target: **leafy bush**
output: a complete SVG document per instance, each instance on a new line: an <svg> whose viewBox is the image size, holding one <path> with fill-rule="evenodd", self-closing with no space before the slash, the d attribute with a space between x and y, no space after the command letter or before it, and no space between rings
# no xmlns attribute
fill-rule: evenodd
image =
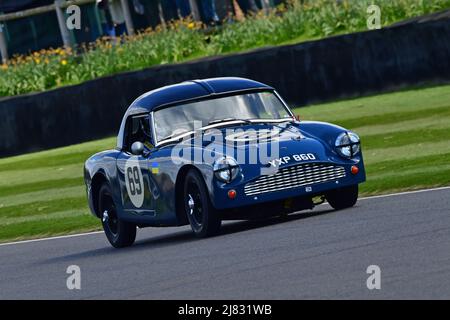
<svg viewBox="0 0 450 320"><path fill-rule="evenodd" d="M144 30L133 36L126 36L118 39L102 38L88 45L82 45L75 50L62 48L43 50L24 56L15 56L6 64L0 65L0 96L8 96L44 90L66 85L75 84L100 77L126 71L137 70L155 65L179 62L194 58L241 51L262 46L296 42L339 34L366 30L367 7L374 2L381 8L382 25L386 26L397 21L445 9L450 7L450 0L379 0L375 2L368 0L291 0L289 5L276 8L267 13L261 12L248 17L241 21L231 21L218 28L210 30L200 23L189 20L172 22L165 26Z"/></svg>

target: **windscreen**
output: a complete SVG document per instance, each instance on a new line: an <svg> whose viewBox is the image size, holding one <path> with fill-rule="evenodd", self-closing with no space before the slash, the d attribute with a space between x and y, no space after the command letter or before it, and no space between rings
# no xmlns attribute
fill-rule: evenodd
<svg viewBox="0 0 450 320"><path fill-rule="evenodd" d="M261 92L242 94L218 98L199 101L170 107L159 110L154 113L155 127L157 141L176 136L194 130L194 121L198 121L196 128L206 126L212 122L228 119L250 120L265 119L277 119L292 118L287 109L277 96L272 92Z"/></svg>

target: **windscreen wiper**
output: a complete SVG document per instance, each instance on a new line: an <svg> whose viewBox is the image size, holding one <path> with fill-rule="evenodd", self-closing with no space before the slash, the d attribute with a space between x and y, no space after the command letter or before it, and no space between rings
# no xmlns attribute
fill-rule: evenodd
<svg viewBox="0 0 450 320"><path fill-rule="evenodd" d="M238 121L245 122L247 124L251 124L252 122L250 120L246 119L228 118L225 118L223 119L219 119L213 120L208 123L208 127L210 125L221 123L229 122L234 121Z"/></svg>
<svg viewBox="0 0 450 320"><path fill-rule="evenodd" d="M174 139L177 137L179 137L179 138L175 140L178 141L182 140L185 135L191 134L195 133L192 131L188 131L178 134L173 134L162 139L158 142L160 143Z"/></svg>
<svg viewBox="0 0 450 320"><path fill-rule="evenodd" d="M287 122L291 123L295 122L295 120L291 118L286 118L284 119L251 119L255 122L253 123L273 124L279 124ZM279 120L281 121L276 121Z"/></svg>

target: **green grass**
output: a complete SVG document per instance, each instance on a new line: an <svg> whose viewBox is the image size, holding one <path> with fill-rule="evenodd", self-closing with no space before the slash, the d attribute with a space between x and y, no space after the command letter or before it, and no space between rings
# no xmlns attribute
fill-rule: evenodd
<svg viewBox="0 0 450 320"><path fill-rule="evenodd" d="M430 88L418 89L318 105L295 109L295 113L300 115L301 119L332 122L357 132L361 138L367 173L367 182L361 185L361 194L366 195L387 193L399 191L450 185L450 85Z"/></svg>
<svg viewBox="0 0 450 320"><path fill-rule="evenodd" d="M96 230L100 227L99 221L90 215L86 199L83 177L83 163L92 154L107 148L113 148L115 144L115 138L108 138L88 143L20 156L0 159L0 242L26 239Z"/></svg>
<svg viewBox="0 0 450 320"><path fill-rule="evenodd" d="M450 185L450 85L392 93L300 108L293 110L303 119L326 121L342 125L357 132L361 137L367 172L367 182L361 185L361 195L369 195ZM99 229L100 225L98 220L90 216L87 206L82 174L83 161L95 152L114 147L115 138L101 140L32 154L0 159L0 242L95 230Z"/></svg>

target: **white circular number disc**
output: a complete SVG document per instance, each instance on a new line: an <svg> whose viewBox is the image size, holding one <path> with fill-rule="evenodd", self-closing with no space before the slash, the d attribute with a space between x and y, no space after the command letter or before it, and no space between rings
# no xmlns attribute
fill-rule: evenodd
<svg viewBox="0 0 450 320"><path fill-rule="evenodd" d="M131 158L126 161L125 168L125 183L128 195L133 205L137 208L142 208L144 201L144 184L142 172L137 158Z"/></svg>

